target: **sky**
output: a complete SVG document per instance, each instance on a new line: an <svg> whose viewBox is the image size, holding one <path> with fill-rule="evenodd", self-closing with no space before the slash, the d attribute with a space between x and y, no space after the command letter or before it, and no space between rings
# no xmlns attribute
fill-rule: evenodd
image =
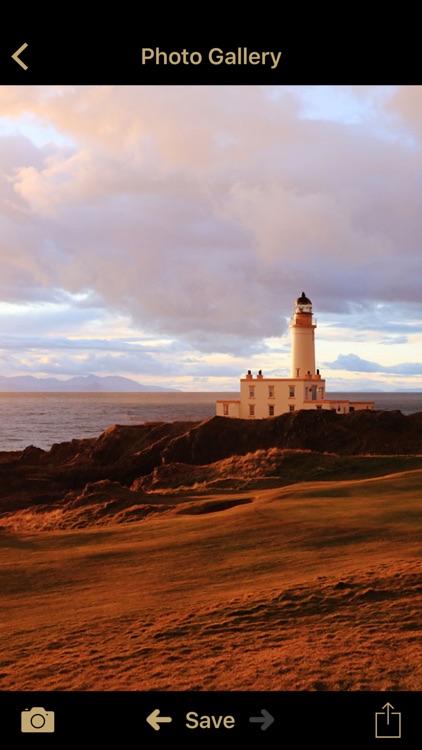
<svg viewBox="0 0 422 750"><path fill-rule="evenodd" d="M238 391L240 377L249 369L276 377L290 377L290 320L295 299L304 291L312 301L316 322L316 361L329 391L378 391L422 389L422 87L254 86L0 86L0 376L69 377L89 374L126 376L144 384L190 391Z"/></svg>

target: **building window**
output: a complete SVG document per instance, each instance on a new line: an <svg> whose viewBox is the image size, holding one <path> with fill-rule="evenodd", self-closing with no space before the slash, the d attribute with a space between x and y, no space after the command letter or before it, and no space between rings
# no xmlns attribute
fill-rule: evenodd
<svg viewBox="0 0 422 750"><path fill-rule="evenodd" d="M352 412L356 409L355 408L354 406L350 406L349 409L350 412Z"/></svg>
<svg viewBox="0 0 422 750"><path fill-rule="evenodd" d="M269 405L269 415L270 417L274 416L274 405Z"/></svg>
<svg viewBox="0 0 422 750"><path fill-rule="evenodd" d="M223 414L224 416L228 416L229 414L229 405L227 404L223 404Z"/></svg>
<svg viewBox="0 0 422 750"><path fill-rule="evenodd" d="M322 406L318 405L317 404L316 409L322 409Z"/></svg>
<svg viewBox="0 0 422 750"><path fill-rule="evenodd" d="M249 398L254 398L255 396L255 387L253 386L249 386Z"/></svg>
<svg viewBox="0 0 422 750"><path fill-rule="evenodd" d="M275 397L274 390L274 385L269 385L269 398L273 398Z"/></svg>
<svg viewBox="0 0 422 750"><path fill-rule="evenodd" d="M250 406L249 404L249 415L250 417L254 417L255 415L255 405L251 404Z"/></svg>
<svg viewBox="0 0 422 750"><path fill-rule="evenodd" d="M292 412L295 410L295 409L294 405L289 405L289 411Z"/></svg>
<svg viewBox="0 0 422 750"><path fill-rule="evenodd" d="M289 386L289 398L294 398L295 396L295 386Z"/></svg>

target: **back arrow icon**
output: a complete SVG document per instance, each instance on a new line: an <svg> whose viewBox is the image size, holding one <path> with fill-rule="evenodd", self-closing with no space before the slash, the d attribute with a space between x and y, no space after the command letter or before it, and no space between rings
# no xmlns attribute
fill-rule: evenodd
<svg viewBox="0 0 422 750"><path fill-rule="evenodd" d="M22 53L28 46L29 45L25 43L10 57L16 62L25 70L27 70L28 66L21 60L19 58L20 53Z"/></svg>
<svg viewBox="0 0 422 750"><path fill-rule="evenodd" d="M262 708L261 713L262 715L258 717L250 717L249 720L252 723L262 723L261 730L264 731L274 722L274 718L269 712Z"/></svg>
<svg viewBox="0 0 422 750"><path fill-rule="evenodd" d="M154 730L158 731L160 728L160 723L168 723L172 721L172 717L159 716L160 712L160 709L156 709L147 717L146 721L152 726Z"/></svg>

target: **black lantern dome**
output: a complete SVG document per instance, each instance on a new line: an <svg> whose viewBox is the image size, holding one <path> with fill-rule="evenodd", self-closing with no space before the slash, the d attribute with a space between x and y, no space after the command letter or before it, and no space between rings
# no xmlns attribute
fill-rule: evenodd
<svg viewBox="0 0 422 750"><path fill-rule="evenodd" d="M303 291L301 295L296 301L296 305L312 305L312 303L310 299L306 296L304 292Z"/></svg>

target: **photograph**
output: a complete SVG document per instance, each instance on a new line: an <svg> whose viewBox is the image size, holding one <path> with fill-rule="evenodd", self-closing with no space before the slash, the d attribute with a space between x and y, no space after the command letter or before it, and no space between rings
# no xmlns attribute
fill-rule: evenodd
<svg viewBox="0 0 422 750"><path fill-rule="evenodd" d="M0 85L0 560L1 590L0 691L54 692L167 691L415 692L421 690L422 280L422 86L390 85L48 85ZM53 718L28 703L21 731L54 731ZM246 54L224 60L239 65ZM274 55L265 64L283 65Z"/></svg>

